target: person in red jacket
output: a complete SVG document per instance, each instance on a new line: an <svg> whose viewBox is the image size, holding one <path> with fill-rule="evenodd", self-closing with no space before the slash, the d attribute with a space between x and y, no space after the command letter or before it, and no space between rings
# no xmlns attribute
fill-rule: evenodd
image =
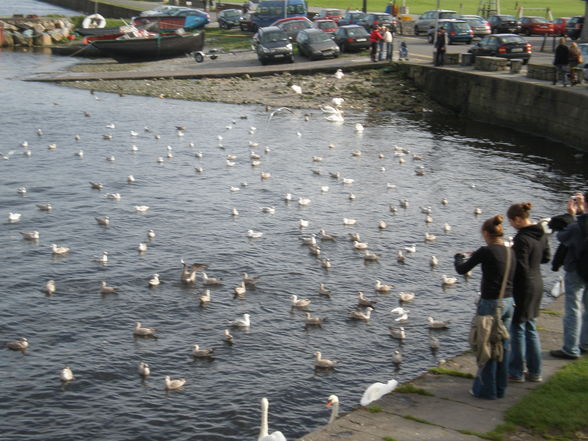
<svg viewBox="0 0 588 441"><path fill-rule="evenodd" d="M376 26L375 25L370 35L369 40L371 44L371 49L370 56L371 60L375 62L377 60L376 56L377 54L378 42L383 40L383 37L380 31L380 27Z"/></svg>

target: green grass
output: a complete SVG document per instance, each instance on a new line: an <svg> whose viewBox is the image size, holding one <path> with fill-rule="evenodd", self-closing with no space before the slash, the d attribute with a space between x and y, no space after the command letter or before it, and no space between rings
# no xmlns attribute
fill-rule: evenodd
<svg viewBox="0 0 588 441"><path fill-rule="evenodd" d="M384 441L398 441L395 438L387 436L386 436L382 438L383 440Z"/></svg>
<svg viewBox="0 0 588 441"><path fill-rule="evenodd" d="M424 389L415 387L412 383L408 383L397 387L395 390L396 391L400 393L412 393L421 395L426 396L434 396L434 394L425 390Z"/></svg>
<svg viewBox="0 0 588 441"><path fill-rule="evenodd" d="M222 49L225 51L232 51L250 49L251 47L251 38L253 34L240 31L238 28L229 30L222 30L215 28L205 28L206 40L206 48L217 48Z"/></svg>
<svg viewBox="0 0 588 441"><path fill-rule="evenodd" d="M371 413L379 413L383 411L382 407L378 405L373 405L365 408L367 409L366 410Z"/></svg>
<svg viewBox="0 0 588 441"><path fill-rule="evenodd" d="M122 20L118 19L106 18L106 23L105 27L116 27L125 25L125 24ZM85 16L73 16L68 18L70 19L70 20L74 26L74 28L77 28L82 26L82 21L84 20ZM130 23L130 20L127 20L127 23Z"/></svg>
<svg viewBox="0 0 588 441"><path fill-rule="evenodd" d="M476 436L480 438L485 439L492 441L503 441L505 433L515 431L517 427L515 425L507 423L497 426L497 428L490 432L482 433L477 432L463 429L457 430L460 433L467 435L471 435Z"/></svg>
<svg viewBox="0 0 588 441"><path fill-rule="evenodd" d="M451 369L449 369L441 367L433 367L435 368L430 368L429 371L430 372L437 375L445 375L464 378L472 379L475 377L471 373L467 373Z"/></svg>
<svg viewBox="0 0 588 441"><path fill-rule="evenodd" d="M566 16L583 15L585 10L585 3L580 0L500 0L502 14L516 14L515 6L517 3L526 8L545 8L550 7L554 18L562 16ZM464 14L477 14L479 4L479 0L440 0L440 6L444 9L451 9ZM362 5L362 0L309 0L309 6L314 7L334 8L343 9L361 9ZM406 3L409 8L409 14L421 14L428 10L436 8L437 0L407 0ZM390 0L367 0L367 9L370 11L384 11ZM536 11L529 10L524 14L529 15L544 15L543 11L534 10ZM396 0L397 5L402 5L402 0ZM459 7L463 4L463 8Z"/></svg>
<svg viewBox="0 0 588 441"><path fill-rule="evenodd" d="M426 420L410 415L403 415L402 417L405 419L417 422L422 424L433 425L435 425L434 424Z"/></svg>
<svg viewBox="0 0 588 441"><path fill-rule="evenodd" d="M547 383L538 386L505 413L505 420L510 423L521 426L534 433L549 438L563 440L569 440L576 439L575 432L588 429L588 422L587 418L588 412L588 358L582 358L569 364L554 374Z"/></svg>
<svg viewBox="0 0 588 441"><path fill-rule="evenodd" d="M562 314L564 313L555 311L545 309L541 309L541 314L556 316L560 317L564 315Z"/></svg>

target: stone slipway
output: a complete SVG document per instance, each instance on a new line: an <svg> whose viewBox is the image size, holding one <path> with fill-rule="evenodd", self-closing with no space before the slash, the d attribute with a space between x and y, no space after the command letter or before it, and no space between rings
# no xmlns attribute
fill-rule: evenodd
<svg viewBox="0 0 588 441"><path fill-rule="evenodd" d="M531 390L537 387L540 383L510 383L507 390L507 396L499 400L483 400L475 398L469 394L472 383L471 379L445 375L436 375L428 373L410 382L416 387L430 392L432 396L394 392L371 404L379 406L382 410L372 414L365 408L359 408L339 418L333 423L303 437L298 441L383 441L387 437L396 441L447 441L480 440L475 434L481 434L494 430L497 425L504 423L503 413ZM550 314L542 314L537 321L540 330L543 354L543 376L544 381L569 362L553 358L549 354L549 350L561 348L562 338L562 319L564 304L563 297L551 303L548 307ZM445 363L444 367L466 373L476 374L475 358L470 354L464 354Z"/></svg>

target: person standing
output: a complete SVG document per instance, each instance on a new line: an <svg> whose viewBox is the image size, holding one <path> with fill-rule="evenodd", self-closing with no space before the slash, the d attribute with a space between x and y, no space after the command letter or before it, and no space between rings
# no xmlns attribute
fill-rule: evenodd
<svg viewBox="0 0 588 441"><path fill-rule="evenodd" d="M434 66L444 66L444 56L446 49L447 38L445 32L444 27L440 27L437 32L435 43L435 55Z"/></svg>
<svg viewBox="0 0 588 441"><path fill-rule="evenodd" d="M477 308L477 315L494 315L499 304L499 296L507 265L507 253L510 253L510 265L506 280L506 285L502 301L502 311L501 316L504 326L509 329L513 313L513 301L512 294L515 269L515 258L512 249L504 245L503 238L503 216L497 215L483 222L481 233L486 245L481 247L473 253L468 260L464 254L456 254L454 264L456 271L460 274L465 274L481 263L482 270L481 295ZM472 386L472 393L476 398L495 399L504 397L508 381L509 339L503 341L503 357L501 361L491 359L481 366Z"/></svg>
<svg viewBox="0 0 588 441"><path fill-rule="evenodd" d="M570 359L577 359L580 355L588 351L588 280L583 279L577 270L581 252L588 234L588 191L584 194L578 193L568 202L567 208L568 214L576 217L576 221L567 226L564 230L557 233L558 240L568 248L564 259L565 281L565 309L563 321L564 340L562 349L549 351L551 355L557 358ZM584 310L582 314L582 304Z"/></svg>
<svg viewBox="0 0 588 441"><path fill-rule="evenodd" d="M394 35L390 27L386 27L385 30L384 34L384 38L386 54L386 60L390 61L391 62L393 57L394 41Z"/></svg>
<svg viewBox="0 0 588 441"><path fill-rule="evenodd" d="M373 62L377 61L376 57L377 55L378 44L383 38L379 30L379 26L374 26L369 38L369 40L371 44L371 48L370 57Z"/></svg>
<svg viewBox="0 0 588 441"><path fill-rule="evenodd" d="M528 370L527 382L541 382L541 346L535 320L538 315L543 292L543 282L540 265L550 261L550 250L545 232L541 226L531 222L530 215L532 204L528 202L511 205L506 213L511 225L518 231L514 239L513 249L516 257L516 269L513 290L515 309L511 326L511 354L509 366L509 379L514 382L525 382L524 370L525 364Z"/></svg>
<svg viewBox="0 0 588 441"><path fill-rule="evenodd" d="M571 42L569 49L569 58L570 76L570 80L571 86L573 86L580 83L580 79L582 79L578 77L578 71L577 67L582 63L582 54L576 42Z"/></svg>
<svg viewBox="0 0 588 441"><path fill-rule="evenodd" d="M563 79L562 80L563 87L567 86L569 82L568 74L569 72L569 49L566 44L566 40L565 37L561 37L555 51L555 55L553 63L556 69L555 76L553 81L553 85L556 85L559 78Z"/></svg>
<svg viewBox="0 0 588 441"><path fill-rule="evenodd" d="M380 33L382 37L378 42L378 61L382 61L384 59L384 55L385 45L384 37L386 30L386 26L382 25L380 26L379 27Z"/></svg>

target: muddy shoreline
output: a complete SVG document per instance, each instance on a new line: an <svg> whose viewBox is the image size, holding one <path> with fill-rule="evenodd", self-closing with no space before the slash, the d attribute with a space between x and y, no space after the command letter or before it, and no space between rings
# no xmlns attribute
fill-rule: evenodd
<svg viewBox="0 0 588 441"><path fill-rule="evenodd" d="M346 72L342 79L336 79L332 74L318 73L312 75L284 73L259 77L246 75L224 78L173 79L123 80L85 80L57 83L69 87L128 95L136 95L210 102L219 102L237 104L252 104L317 109L322 105L331 104L332 97L339 97L345 100L343 108L349 110L391 111L416 114L431 112L449 113L449 111L432 100L423 92L413 86L410 80L402 78L392 67ZM78 63L69 69L73 72L106 72L110 71L143 72L157 69L162 62L125 64L121 65L111 62L99 61ZM296 94L290 87L295 84L302 88L302 94ZM181 59L172 61L178 66L185 62Z"/></svg>

